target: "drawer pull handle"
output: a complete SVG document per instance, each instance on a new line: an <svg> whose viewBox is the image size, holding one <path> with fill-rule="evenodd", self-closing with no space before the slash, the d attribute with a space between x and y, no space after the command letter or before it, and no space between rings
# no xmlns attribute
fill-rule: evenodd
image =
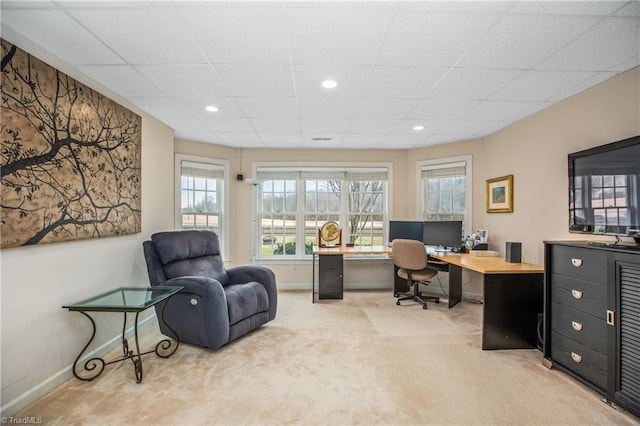
<svg viewBox="0 0 640 426"><path fill-rule="evenodd" d="M578 267L582 266L584 260L576 258L572 258L571 261L571 262L574 267Z"/></svg>
<svg viewBox="0 0 640 426"><path fill-rule="evenodd" d="M580 323L575 321L572 321L572 326L574 330L578 331L582 331L583 327L583 324Z"/></svg>
<svg viewBox="0 0 640 426"><path fill-rule="evenodd" d="M571 294L572 292L572 296L576 299L581 299L583 296L583 292L581 291L572 289Z"/></svg>
<svg viewBox="0 0 640 426"><path fill-rule="evenodd" d="M571 352L571 357L574 362L579 363L582 361L582 356L574 352Z"/></svg>

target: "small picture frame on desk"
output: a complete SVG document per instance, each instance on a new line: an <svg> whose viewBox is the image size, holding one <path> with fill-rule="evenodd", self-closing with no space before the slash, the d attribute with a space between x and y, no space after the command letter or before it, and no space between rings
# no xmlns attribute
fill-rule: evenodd
<svg viewBox="0 0 640 426"><path fill-rule="evenodd" d="M504 176L486 180L486 211L489 213L508 213L513 212L513 175Z"/></svg>

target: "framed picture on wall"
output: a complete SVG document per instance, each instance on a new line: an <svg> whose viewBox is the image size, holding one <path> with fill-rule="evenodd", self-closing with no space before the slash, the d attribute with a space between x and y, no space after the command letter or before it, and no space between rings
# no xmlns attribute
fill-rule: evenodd
<svg viewBox="0 0 640 426"><path fill-rule="evenodd" d="M486 209L488 213L502 213L513 212L513 175L508 175L487 180L486 183Z"/></svg>

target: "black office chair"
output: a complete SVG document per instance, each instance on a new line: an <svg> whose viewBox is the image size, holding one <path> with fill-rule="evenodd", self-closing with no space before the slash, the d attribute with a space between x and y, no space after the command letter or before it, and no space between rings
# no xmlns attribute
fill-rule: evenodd
<svg viewBox="0 0 640 426"><path fill-rule="evenodd" d="M432 300L436 303L440 303L440 298L436 296L423 296L419 289L419 284L429 285L430 279L437 275L438 271L428 268L428 257L423 243L420 241L404 239L394 239L392 243L392 255L394 263L399 268L397 273L401 278L406 279L409 287L413 286L413 290L412 294L399 297L396 303L398 306L402 300L413 300L423 304L423 309L427 309L427 304L426 300Z"/></svg>

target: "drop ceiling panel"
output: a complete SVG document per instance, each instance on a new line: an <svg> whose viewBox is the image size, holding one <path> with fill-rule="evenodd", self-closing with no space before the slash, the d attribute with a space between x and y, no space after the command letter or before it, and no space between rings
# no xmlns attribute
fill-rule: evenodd
<svg viewBox="0 0 640 426"><path fill-rule="evenodd" d="M184 139L186 140L200 142L216 144L225 144L224 140L213 133L209 132L205 132L201 133L184 131L175 131L175 137L179 139Z"/></svg>
<svg viewBox="0 0 640 426"><path fill-rule="evenodd" d="M403 149L416 147L421 145L423 141L427 139L427 135L408 135L395 134L387 136L381 143L380 146L385 148L398 149Z"/></svg>
<svg viewBox="0 0 640 426"><path fill-rule="evenodd" d="M188 129L189 132L198 133L205 133L211 130L208 128L198 120L193 118L166 118L162 121L175 130L179 130Z"/></svg>
<svg viewBox="0 0 640 426"><path fill-rule="evenodd" d="M235 100L237 104L247 117L254 118L275 118L279 117L290 118L299 116L298 109L295 97L282 98L284 97L236 97Z"/></svg>
<svg viewBox="0 0 640 426"><path fill-rule="evenodd" d="M251 133L255 132L249 120L244 118L229 118L215 117L211 117L203 118L198 121L202 122L211 131L218 134L227 133Z"/></svg>
<svg viewBox="0 0 640 426"><path fill-rule="evenodd" d="M196 118L244 118L245 116L234 100L234 98L228 97L215 97L201 98L171 98L176 105L178 105L192 116ZM208 106L213 106L218 108L219 111L211 112L204 109Z"/></svg>
<svg viewBox="0 0 640 426"><path fill-rule="evenodd" d="M289 24L293 62L297 64L311 64L315 65L330 64L369 65L374 63L383 40L386 30L393 18L394 13L387 10L297 8L288 10Z"/></svg>
<svg viewBox="0 0 640 426"><path fill-rule="evenodd" d="M608 18L585 34L556 53L540 64L537 68L542 69L577 70L606 70L615 64L634 58L638 58L640 45L640 38L639 33L640 21L636 18Z"/></svg>
<svg viewBox="0 0 640 426"><path fill-rule="evenodd" d="M626 4L614 13L614 16L631 16L640 17L640 2L636 1L627 1Z"/></svg>
<svg viewBox="0 0 640 426"><path fill-rule="evenodd" d="M594 76L597 73L580 71L546 71L532 70L524 73L490 97L490 99L520 101L527 100L540 101L549 100L559 92L565 92L570 88Z"/></svg>
<svg viewBox="0 0 640 426"><path fill-rule="evenodd" d="M371 77L363 96L371 97L392 98L421 98L425 97L431 88L443 77L447 70L443 68L394 67L374 67Z"/></svg>
<svg viewBox="0 0 640 426"><path fill-rule="evenodd" d="M441 0L439 1L411 1L399 3L399 7L403 9L412 10L448 11L449 12L479 12L483 13L492 12L505 12L516 2L508 1L463 1L457 0L455 1Z"/></svg>
<svg viewBox="0 0 640 426"><path fill-rule="evenodd" d="M584 33L599 22L599 18L589 17L570 18L551 16L523 15L525 16L505 16L483 36L470 52L456 65L460 67L483 68L526 69L532 67Z"/></svg>
<svg viewBox="0 0 640 426"><path fill-rule="evenodd" d="M453 66L497 20L496 16L484 14L474 14L464 15L449 13L427 13L411 11L400 11L397 16L390 30L377 62L378 64L396 66Z"/></svg>
<svg viewBox="0 0 640 426"><path fill-rule="evenodd" d="M359 107L354 111L354 118L367 119L403 119L419 102L418 100L408 99L370 99L365 102L361 102Z"/></svg>
<svg viewBox="0 0 640 426"><path fill-rule="evenodd" d="M596 15L605 16L613 13L625 5L626 1L572 1L522 1L514 2L513 7L508 11L514 13L545 14L570 15Z"/></svg>
<svg viewBox="0 0 640 426"><path fill-rule="evenodd" d="M258 65L248 66L241 64L227 64L223 65L215 65L215 70L232 96L261 97L267 96L274 97L290 97L294 96L291 66L273 65L266 65L262 64Z"/></svg>
<svg viewBox="0 0 640 426"><path fill-rule="evenodd" d="M223 140L228 144L234 146L242 146L263 147L264 143L259 136L255 133L227 133L221 132L216 135Z"/></svg>
<svg viewBox="0 0 640 426"><path fill-rule="evenodd" d="M111 65L99 66L78 66L78 69L91 78L116 93L124 97L159 97L164 95L164 92L150 82L145 78L136 70L130 66L122 65Z"/></svg>
<svg viewBox="0 0 640 426"><path fill-rule="evenodd" d="M362 99L348 98L341 99L335 98L298 98L298 104L301 117L312 118L352 118L362 103Z"/></svg>
<svg viewBox="0 0 640 426"><path fill-rule="evenodd" d="M496 122L484 121L476 121L466 120L462 121L452 121L447 123L440 128L438 130L435 134L447 135L451 134L456 135L482 135L487 128L495 126Z"/></svg>
<svg viewBox="0 0 640 426"><path fill-rule="evenodd" d="M130 97L129 100L138 107L156 118L161 120L165 118L193 118L189 112L176 103L174 99L165 97Z"/></svg>
<svg viewBox="0 0 640 426"><path fill-rule="evenodd" d="M300 131L300 123L298 119L292 118L253 118L249 120L255 130L261 133L295 133Z"/></svg>
<svg viewBox="0 0 640 426"><path fill-rule="evenodd" d="M162 91L165 95L173 97L183 97L226 96L227 92L209 65L141 65L135 67L141 74Z"/></svg>
<svg viewBox="0 0 640 426"><path fill-rule="evenodd" d="M31 40L62 60L71 64L123 64L124 60L111 50L63 11L51 10L4 10L4 5L1 15L3 25L21 34L28 33Z"/></svg>
<svg viewBox="0 0 640 426"><path fill-rule="evenodd" d="M303 133L323 132L324 133L345 133L349 125L349 120L345 119L308 119L304 118L300 120L300 128Z"/></svg>
<svg viewBox="0 0 640 426"><path fill-rule="evenodd" d="M207 62L190 35L177 21L174 9L153 8L140 10L133 9L124 11L118 10L70 10L70 15L80 21L94 34L129 63L134 64L177 64L181 63L198 64ZM131 42L136 39L136 43Z"/></svg>
<svg viewBox="0 0 640 426"><path fill-rule="evenodd" d="M382 143L386 136L384 134L366 133L357 133L353 132L346 135L342 141L342 147L347 148L367 148L376 147Z"/></svg>
<svg viewBox="0 0 640 426"><path fill-rule="evenodd" d="M418 104L407 116L407 118L418 119L464 119L469 110L479 103L479 100L456 99L425 99Z"/></svg>
<svg viewBox="0 0 640 426"><path fill-rule="evenodd" d="M265 145L269 147L284 147L297 148L302 145L302 135L299 133L262 133L261 138Z"/></svg>
<svg viewBox="0 0 640 426"><path fill-rule="evenodd" d="M321 66L294 66L293 69L295 76L296 94L301 97L357 97L361 95L369 79L371 71L371 67L357 66ZM338 82L338 86L333 89L322 88L321 83L326 80L333 80Z"/></svg>
<svg viewBox="0 0 640 426"><path fill-rule="evenodd" d="M392 133L393 135L404 134L410 134L418 136L423 136L430 133L434 133L438 131L442 126L441 121L431 120L426 121L424 120L402 120ZM413 128L418 125L423 126L425 129L417 131Z"/></svg>
<svg viewBox="0 0 640 426"><path fill-rule="evenodd" d="M548 105L548 103L540 102L510 101L492 101L486 100L480 102L466 114L468 120L487 120L491 121L510 120L515 120L521 118L521 112L535 107L539 105Z"/></svg>
<svg viewBox="0 0 640 426"><path fill-rule="evenodd" d="M350 121L349 130L349 134L386 134L392 131L400 124L400 120L369 119L354 119Z"/></svg>
<svg viewBox="0 0 640 426"><path fill-rule="evenodd" d="M190 28L195 39L211 63L216 64L226 63L285 64L290 64L290 53L285 10L281 8L256 7L216 8L204 8L189 8L180 10L181 21Z"/></svg>
<svg viewBox="0 0 640 426"><path fill-rule="evenodd" d="M474 69L463 69L457 68L451 70L446 76L429 94L429 98L450 99L485 99L514 80L522 72L518 70L496 70Z"/></svg>
<svg viewBox="0 0 640 426"><path fill-rule="evenodd" d="M568 97L579 93L587 89L594 87L603 82L611 78L616 74L612 72L602 72L594 74L594 76L575 85L571 87L564 91L560 91L556 93L553 97L549 99L550 101L547 106L553 102L557 102L562 100ZM529 115L537 111L527 111Z"/></svg>

